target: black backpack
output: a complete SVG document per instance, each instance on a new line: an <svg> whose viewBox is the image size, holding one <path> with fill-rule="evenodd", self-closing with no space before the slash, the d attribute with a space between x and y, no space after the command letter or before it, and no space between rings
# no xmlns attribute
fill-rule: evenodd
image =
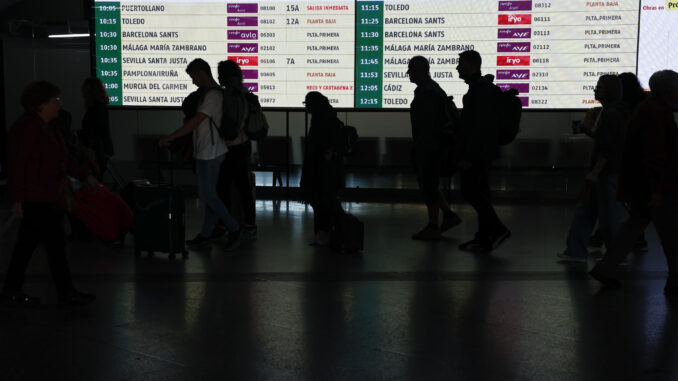
<svg viewBox="0 0 678 381"><path fill-rule="evenodd" d="M357 130L354 126L346 125L340 122L339 139L339 145L340 155L343 157L349 156L355 149L359 138Z"/></svg>
<svg viewBox="0 0 678 381"><path fill-rule="evenodd" d="M499 110L498 141L499 145L507 145L514 141L520 130L520 124L522 112L522 103L518 96L518 91L514 89L511 89L505 92L501 92L499 99L498 106Z"/></svg>

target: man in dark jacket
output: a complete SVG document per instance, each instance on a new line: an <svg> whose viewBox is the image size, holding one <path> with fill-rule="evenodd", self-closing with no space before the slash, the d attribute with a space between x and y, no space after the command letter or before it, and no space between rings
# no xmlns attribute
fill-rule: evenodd
<svg viewBox="0 0 678 381"><path fill-rule="evenodd" d="M619 183L618 199L630 203L629 219L620 227L603 259L589 272L594 278L611 287L618 287L622 284L614 277L616 268L624 259L638 237L645 229L649 222L653 222L662 244L667 261L669 276L664 289L666 295L678 297L678 206L678 128L672 111L678 108L678 73L668 70L655 73L650 80L651 96L638 105L631 118L627 130Z"/></svg>
<svg viewBox="0 0 678 381"><path fill-rule="evenodd" d="M512 234L499 219L492 205L488 171L492 161L499 157L498 130L499 98L502 91L492 83L493 76L482 76L481 69L482 59L479 53L475 51L466 51L460 54L457 69L459 75L469 86L469 90L463 98L463 109L461 114L460 143L461 193L476 211L478 216L478 230L473 239L459 246L460 250L479 251L490 251L496 248Z"/></svg>
<svg viewBox="0 0 678 381"><path fill-rule="evenodd" d="M411 119L413 143L413 159L419 185L421 191L427 207L429 222L425 228L412 236L413 239L424 240L438 240L442 238L440 234L459 224L461 220L451 209L439 188L439 182L441 162L444 150L450 148L444 146L443 127L448 121L446 110L447 95L430 76L430 68L428 60L421 56L415 56L410 61L408 67L408 74L411 82L416 84L415 94L410 113ZM439 210L443 211L442 225L438 226Z"/></svg>

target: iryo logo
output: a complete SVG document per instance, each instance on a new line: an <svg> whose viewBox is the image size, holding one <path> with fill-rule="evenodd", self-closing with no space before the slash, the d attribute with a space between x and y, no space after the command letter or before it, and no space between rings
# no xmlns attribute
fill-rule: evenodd
<svg viewBox="0 0 678 381"><path fill-rule="evenodd" d="M497 56L497 66L530 66L530 56Z"/></svg>
<svg viewBox="0 0 678 381"><path fill-rule="evenodd" d="M258 57L256 56L228 56L227 59L235 62L240 66L257 66L258 64Z"/></svg>
<svg viewBox="0 0 678 381"><path fill-rule="evenodd" d="M498 16L498 21L499 25L530 25L532 22L532 14L502 14Z"/></svg>

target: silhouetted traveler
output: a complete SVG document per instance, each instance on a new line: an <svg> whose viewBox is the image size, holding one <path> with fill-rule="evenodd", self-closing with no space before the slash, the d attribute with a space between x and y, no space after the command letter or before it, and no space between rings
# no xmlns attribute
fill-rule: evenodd
<svg viewBox="0 0 678 381"><path fill-rule="evenodd" d="M607 286L617 287L621 284L615 277L616 268L624 259L638 237L652 221L660 239L667 261L669 276L665 286L665 294L673 296L678 296L678 206L678 128L673 113L678 107L678 73L668 70L655 73L650 79L651 96L639 104L632 116L627 129L619 187L618 198L630 204L629 219L620 227L605 256L589 273Z"/></svg>
<svg viewBox="0 0 678 381"><path fill-rule="evenodd" d="M621 224L624 213L623 205L615 199L622 157L624 129L628 119L627 107L621 100L621 83L617 75L603 75L599 80L595 89L595 99L601 103L602 109L599 113L593 126L594 148L590 170L586 177L586 188L582 197L581 203L577 208L568 234L566 251L556 254L562 262L586 262L588 255L587 249L589 237L598 218L603 240L608 248L614 235Z"/></svg>
<svg viewBox="0 0 678 381"><path fill-rule="evenodd" d="M81 88L86 110L82 120L82 127L78 134L81 144L85 147L91 149L94 153L99 169L98 177L101 180L106 169L109 158L114 155L114 150L110 130L108 110L109 97L100 79L93 77L85 79Z"/></svg>
<svg viewBox="0 0 678 381"><path fill-rule="evenodd" d="M463 196L477 212L478 218L478 230L473 239L459 246L460 250L479 251L489 251L496 248L512 234L499 219L492 204L491 192L489 182L489 169L493 160L497 159L499 155L499 98L502 91L492 83L493 79L491 75L483 76L481 72L482 59L479 53L475 51L465 51L459 55L459 62L457 69L459 75L469 86L469 90L463 98L463 107L461 115L460 138L460 169L461 191Z"/></svg>
<svg viewBox="0 0 678 381"><path fill-rule="evenodd" d="M229 233L226 251L233 250L240 244L241 230L240 226L229 213L226 207L217 194L217 185L221 165L228 150L218 131L222 120L223 111L223 105L230 102L223 102L224 94L218 84L214 79L209 64L201 59L195 59L188 66L186 70L195 85L206 91L195 116L184 123L182 127L160 141L160 146L169 146L174 139L193 133L193 153L198 183L198 195L205 205L204 219L201 231L195 238L186 242L189 247L194 248L206 246L211 242L217 217L222 220Z"/></svg>
<svg viewBox="0 0 678 381"><path fill-rule="evenodd" d="M235 140L226 141L228 151L221 166L217 188L219 196L226 205L231 203L231 184L233 184L240 197L243 214L243 239L252 239L256 237L257 229L255 221L256 216L253 186L250 182L249 166L252 149L252 144L242 128ZM226 92L230 92L242 102L238 102L237 121L244 121L245 95L250 92L243 84L243 78L241 69L233 60L218 62L218 81L224 88Z"/></svg>
<svg viewBox="0 0 678 381"><path fill-rule="evenodd" d="M630 116L637 106L642 102L647 99L648 95L642 87L636 75L629 72L619 74L619 78L621 82L622 90L622 102L626 105Z"/></svg>
<svg viewBox="0 0 678 381"><path fill-rule="evenodd" d="M329 245L334 216L342 211L338 196L338 191L345 187L345 176L343 164L341 133L342 122L337 118L337 114L326 97L318 92L309 92L305 98L305 108L312 115L311 124L308 134L300 184L305 199L314 209L314 228L315 238L310 244L324 246Z"/></svg>
<svg viewBox="0 0 678 381"><path fill-rule="evenodd" d="M73 284L66 256L66 246L64 228L64 211L57 208L66 204L62 198L66 193L67 175L83 180L87 186L96 189L100 186L96 179L83 168L78 165L75 159L69 155L60 131L48 124L58 116L61 105L59 98L60 90L50 82L38 81L28 85L22 93L21 102L25 112L11 127L9 143L9 192L12 211L21 221L17 240L9 266L0 300L3 304L24 305L38 304L40 299L23 294L24 275L33 253L39 243L44 244L52 277L57 290L59 303L65 305L81 305L90 303L95 299L94 295L77 292Z"/></svg>
<svg viewBox="0 0 678 381"><path fill-rule="evenodd" d="M639 103L645 100L648 96L640 84L636 74L626 72L619 75L622 89L622 103L626 106L627 114L631 115ZM590 248L601 249L604 243L605 243L600 228L590 237L588 245ZM634 246L633 251L637 253L643 253L648 251L648 244L643 233L638 239ZM590 130L596 120L597 112L593 112L590 116L587 113L587 118L592 126L586 127L585 131Z"/></svg>
<svg viewBox="0 0 678 381"><path fill-rule="evenodd" d="M413 160L420 190L426 204L429 222L421 231L414 234L411 238L422 240L440 240L442 233L461 223L461 219L453 212L439 188L439 180L444 150L452 148L445 146L446 139L443 138L443 126L450 120L446 109L447 95L435 81L431 79L429 61L421 56L414 56L408 64L408 74L411 82L418 86L415 90L410 112L413 142ZM439 227L439 210L443 210L443 220Z"/></svg>

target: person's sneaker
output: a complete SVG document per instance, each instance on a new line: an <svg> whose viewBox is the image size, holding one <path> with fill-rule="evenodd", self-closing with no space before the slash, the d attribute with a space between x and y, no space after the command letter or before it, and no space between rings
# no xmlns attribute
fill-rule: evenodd
<svg viewBox="0 0 678 381"><path fill-rule="evenodd" d="M226 233L229 231L225 229L218 225L215 225L211 238L212 240L221 238L226 235Z"/></svg>
<svg viewBox="0 0 678 381"><path fill-rule="evenodd" d="M593 277L593 278L600 282L606 287L613 289L617 289L621 287L621 282L618 280L604 274L595 267L588 273Z"/></svg>
<svg viewBox="0 0 678 381"><path fill-rule="evenodd" d="M586 258L575 257L565 253L557 253L557 257L559 258L559 262L568 263L585 263L587 262Z"/></svg>
<svg viewBox="0 0 678 381"><path fill-rule="evenodd" d="M310 242L310 246L318 246L322 247L329 246L331 242L331 236L330 232L322 231L321 231L317 233L312 242Z"/></svg>
<svg viewBox="0 0 678 381"><path fill-rule="evenodd" d="M92 294L88 294L75 291L65 296L60 296L58 300L60 306L70 307L81 306L87 305L93 302L96 298L96 296Z"/></svg>
<svg viewBox="0 0 678 381"><path fill-rule="evenodd" d="M467 242L460 244L458 248L461 250L465 251L478 252L482 252L491 251L493 242L489 239L483 237L476 233L475 238Z"/></svg>
<svg viewBox="0 0 678 381"><path fill-rule="evenodd" d="M639 239L634 245L633 251L636 253L647 253L649 249L648 246L648 242L644 239Z"/></svg>
<svg viewBox="0 0 678 381"><path fill-rule="evenodd" d="M506 228L504 228L500 233L495 235L492 239L491 247L492 249L493 250L497 248L507 239L511 236L511 232Z"/></svg>
<svg viewBox="0 0 678 381"><path fill-rule="evenodd" d="M241 242L243 233L243 229L242 228L236 231L228 233L228 240L225 246L225 251L232 251L236 250L239 246Z"/></svg>
<svg viewBox="0 0 678 381"><path fill-rule="evenodd" d="M449 212L444 213L442 222L440 226L440 232L443 233L457 226L462 223L462 221L460 217L455 213L451 211Z"/></svg>
<svg viewBox="0 0 678 381"><path fill-rule="evenodd" d="M23 293L0 293L0 305L6 306L19 307L25 307L36 306L40 304L40 300L38 297L34 297L27 295Z"/></svg>
<svg viewBox="0 0 678 381"><path fill-rule="evenodd" d="M243 240L248 241L255 240L257 236L257 233L258 229L256 225L252 227L243 227L242 238Z"/></svg>
<svg viewBox="0 0 678 381"><path fill-rule="evenodd" d="M594 235L590 236L589 240L587 244L589 251L601 251L604 244L603 240L598 235L594 234Z"/></svg>
<svg viewBox="0 0 678 381"><path fill-rule="evenodd" d="M442 239L441 232L439 228L427 225L424 229L412 235L412 239L416 240L431 241L436 241Z"/></svg>
<svg viewBox="0 0 678 381"><path fill-rule="evenodd" d="M198 248L203 247L207 245L211 242L211 239L202 235L203 234L198 234L194 239L186 241L186 246L190 248Z"/></svg>

